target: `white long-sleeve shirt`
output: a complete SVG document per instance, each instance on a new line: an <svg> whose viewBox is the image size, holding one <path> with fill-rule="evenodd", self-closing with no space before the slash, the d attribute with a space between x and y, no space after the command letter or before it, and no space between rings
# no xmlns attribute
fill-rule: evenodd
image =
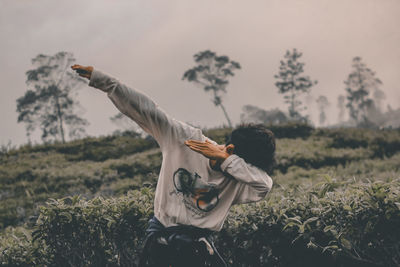
<svg viewBox="0 0 400 267"><path fill-rule="evenodd" d="M263 199L272 187L273 181L266 172L246 162L241 158L234 154L228 157L221 165L221 171L214 171L209 164L209 160L202 155L189 149L183 142L189 139L204 141L208 138L203 135L201 130L174 119L169 116L148 97L139 91L129 88L117 80L94 69L92 73L89 85L106 92L116 107L124 114L132 119L142 128L156 139L162 151L163 158L155 195L154 206L154 214L162 224L167 227L181 224L190 225L215 231L220 231L230 208L233 204L254 202Z"/></svg>

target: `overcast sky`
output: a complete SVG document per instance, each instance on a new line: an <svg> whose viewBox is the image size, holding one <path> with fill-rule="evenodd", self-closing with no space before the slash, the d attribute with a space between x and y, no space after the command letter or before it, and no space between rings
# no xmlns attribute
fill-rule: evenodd
<svg viewBox="0 0 400 267"><path fill-rule="evenodd" d="M204 127L218 126L226 122L222 112L210 102L211 96L192 84L181 80L183 72L193 66L193 55L200 51L209 49L239 62L243 66L231 80L224 103L234 123L239 123L243 105L250 104L266 109L275 108L286 110L282 96L278 95L273 76L278 70L280 61L287 49L298 48L303 54L302 61L306 62L305 73L320 83L312 88L312 96L326 95L332 104L329 113L329 121L334 124L337 118L336 101L338 94L344 94L344 81L351 70L352 57L360 56L383 82L382 88L387 96L386 104L398 109L400 97L400 0L278 0L248 1L204 0L200 1L178 0L87 0L83 1L27 0L0 0L0 83L2 95L0 99L1 126L0 133L0 145L10 141L15 145L27 142L24 125L17 124L16 99L24 94L27 89L25 72L32 68L31 59L40 53L52 55L60 51L73 52L78 64L92 66L119 79L126 84L141 90L151 97L168 113L180 120ZM109 117L117 113L115 108L105 94L92 88L83 87L78 97L86 111L83 116L91 123L87 130L89 135L104 135L110 133L117 128L110 122Z"/></svg>

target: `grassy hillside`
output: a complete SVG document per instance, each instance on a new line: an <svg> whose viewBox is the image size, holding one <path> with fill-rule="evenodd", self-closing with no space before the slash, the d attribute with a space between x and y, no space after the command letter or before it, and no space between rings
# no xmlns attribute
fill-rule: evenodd
<svg viewBox="0 0 400 267"><path fill-rule="evenodd" d="M376 234L386 236L386 232L381 231L382 224L398 224L400 201L397 188L400 175L400 130L376 131L361 129L313 129L304 125L272 126L277 138L276 168L272 176L275 183L273 190L265 201L244 210L236 206L218 242L232 246L245 248L244 253L249 253L255 261L237 264L245 261L245 256L232 255L229 250L223 251L236 266L257 266L262 263L280 262L279 266L288 266L297 259L278 260L288 256L278 246L300 247L291 254L304 253L315 259L315 253L329 258L341 254L340 260L335 262L344 266L350 261L368 264L378 264L388 257L388 250L393 256L384 263L394 266L399 257L400 245L388 237L387 243L390 248L386 248L373 257L377 260L372 262L368 255L369 249L376 248L379 242L374 239ZM53 244L55 236L61 235L66 244L71 241L71 236L65 236L65 228L53 228L56 222L65 224L68 229L78 227L70 225L76 215L71 207L83 207L88 199L96 198L89 206L114 205L115 209L98 210L86 219L81 216L81 229L88 230L94 225L93 231L104 229L97 224L108 214L108 222L114 221L111 234L96 242L110 242L115 239L114 235L124 229L137 237L121 242L133 246L134 251L127 251L105 246L94 251L115 251L136 255L136 248L140 242L144 225L151 213L151 191L155 186L161 162L161 154L153 139L143 139L131 134L83 139L64 144L28 146L3 153L0 158L0 227L2 232L0 242L0 259L11 266L13 261L30 265L29 261L44 253L51 256L46 265L51 265L69 255L58 255L60 249L65 251L69 248ZM136 217L121 221L121 216L127 216L138 203L132 199L132 193L143 198L147 208L140 211ZM115 256L102 253L103 261L111 262L109 266L125 266L120 260L133 264L135 259L119 255L119 262L111 259ZM223 143L230 129L212 129L205 134L218 142ZM78 195L82 198L69 198L71 203L55 202L46 208L37 208L50 200ZM351 230L361 226L364 231L368 225L373 233L369 237ZM383 197L382 204L369 206L365 204L375 197ZM253 244L250 240L255 231L265 239ZM81 251L88 250L87 255L94 249L82 241ZM372 212L384 214L385 221L379 221ZM36 241L32 242L31 232L38 229ZM151 190L144 194L132 191L144 188ZM321 211L314 214L306 210L317 208ZM107 200L96 200L99 195ZM269 243L271 233L274 239ZM361 211L364 217L358 217Z"/></svg>

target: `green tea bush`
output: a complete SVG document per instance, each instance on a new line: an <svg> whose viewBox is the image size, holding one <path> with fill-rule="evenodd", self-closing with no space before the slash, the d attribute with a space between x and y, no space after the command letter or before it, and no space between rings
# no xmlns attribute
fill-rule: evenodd
<svg viewBox="0 0 400 267"><path fill-rule="evenodd" d="M137 258L141 245L147 223L153 212L152 203L153 195L152 191L144 189L140 191L132 191L126 197L106 199L98 198L89 201L85 201L76 197L50 201L46 207L42 207L37 228L33 233L33 240L46 243L46 253L49 266L132 266L136 264Z"/></svg>
<svg viewBox="0 0 400 267"><path fill-rule="evenodd" d="M18 227L14 228L8 227L0 236L0 266L15 266L24 267L39 266L43 266L46 261L44 257L45 255L44 250L46 246L43 241L38 241L32 242L31 231L26 229L22 227Z"/></svg>
<svg viewBox="0 0 400 267"><path fill-rule="evenodd" d="M344 128L328 129L323 128L317 129L314 133L314 135L319 136L328 137L332 138L330 146L337 148L357 148L362 147L366 148L374 137L378 135L378 131L366 129L356 128Z"/></svg>
<svg viewBox="0 0 400 267"><path fill-rule="evenodd" d="M4 157L0 165L0 229L12 225L22 225L29 217L38 215L36 207L43 204L49 198L60 198L73 195L83 195L89 199L97 195L112 196L119 196L130 190L139 188L144 183L154 184L157 180L161 162L161 153L156 147L142 152L123 156L117 159L108 159L104 161L71 161L66 159L67 155L54 152L41 152L21 153Z"/></svg>
<svg viewBox="0 0 400 267"><path fill-rule="evenodd" d="M400 259L400 193L400 181L365 183L341 183L331 180L328 176L328 181L315 186L309 190L302 190L300 186L290 191L279 191L274 193L269 200L254 204L250 207L238 206L230 215L219 240L219 247L223 248L223 252L233 266L398 266Z"/></svg>
<svg viewBox="0 0 400 267"><path fill-rule="evenodd" d="M364 159L372 158L372 152L365 148L350 149L348 148L335 148L329 147L329 139L325 138L310 138L306 140L300 138L294 139L283 138L277 140L276 164L275 168L284 173L292 166L296 166L304 168L320 168L324 166L331 166L344 165L352 161L358 161Z"/></svg>
<svg viewBox="0 0 400 267"><path fill-rule="evenodd" d="M376 157L391 156L400 151L400 129L394 130L378 130L354 128L340 128L338 129L319 129L315 131L314 135L328 137L333 138L329 146L336 148L368 148L373 152L373 156Z"/></svg>
<svg viewBox="0 0 400 267"><path fill-rule="evenodd" d="M313 127L305 123L301 123L291 122L292 123L274 125L274 124L270 125L266 125L267 128L271 130L274 134L276 138L303 138L303 139L307 138L313 133L314 129Z"/></svg>
<svg viewBox="0 0 400 267"><path fill-rule="evenodd" d="M28 153L43 152L48 153L52 152L64 154L68 160L75 161L85 160L98 161L102 161L108 159L119 158L123 156L144 151L148 149L157 147L157 144L155 140L151 138L141 138L136 135L110 135L112 136L100 137L89 137L69 142L64 144L60 143L37 145L34 146L28 145L22 147L18 150L12 150L6 155L17 155L23 153Z"/></svg>
<svg viewBox="0 0 400 267"><path fill-rule="evenodd" d="M337 182L328 177L325 182L306 189L299 186L286 190L276 189L271 192L268 199L254 204L234 206L223 228L216 240L220 251L231 266L398 266L400 257L400 181L364 183L348 182ZM152 215L153 192L145 188L141 192L133 191L124 197L107 199L97 198L87 201L74 197L51 201L43 208L31 238L29 233L10 240L10 233L1 239L0 260L3 266L27 266L34 261L37 265L56 266L136 266L148 220Z"/></svg>

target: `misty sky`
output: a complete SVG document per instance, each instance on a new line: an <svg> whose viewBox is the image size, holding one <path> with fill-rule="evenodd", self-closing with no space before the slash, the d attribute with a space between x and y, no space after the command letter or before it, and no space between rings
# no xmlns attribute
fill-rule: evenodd
<svg viewBox="0 0 400 267"><path fill-rule="evenodd" d="M180 0L79 0L58 1L52 0L0 0L0 77L1 85L0 111L1 116L0 145L10 141L15 145L27 142L24 125L17 124L16 99L24 94L27 89L25 72L32 68L30 60L40 53L52 55L60 51L72 52L80 65L90 65L117 78L126 84L141 90L154 99L167 113L180 120L204 127L221 126L225 121L222 111L210 101L211 97L200 88L181 80L184 71L193 66L193 55L200 51L209 49L239 62L243 66L231 80L224 103L234 123L239 123L243 105L250 104L266 109L274 108L287 109L275 86L273 77L286 50L296 48L303 53L302 61L306 62L305 73L320 83L312 88L312 96L326 95L332 104L329 113L329 123L335 123L337 119L336 101L338 94L344 94L344 81L351 70L352 58L359 55L383 82L382 88L387 95L386 104L399 108L400 92L400 0L294 0L290 1L280 0L247 1L207 0L198 1ZM118 112L104 93L89 87L83 87L79 94L80 103L86 111L83 116L92 124L87 128L88 135L107 135L117 128L108 118Z"/></svg>

